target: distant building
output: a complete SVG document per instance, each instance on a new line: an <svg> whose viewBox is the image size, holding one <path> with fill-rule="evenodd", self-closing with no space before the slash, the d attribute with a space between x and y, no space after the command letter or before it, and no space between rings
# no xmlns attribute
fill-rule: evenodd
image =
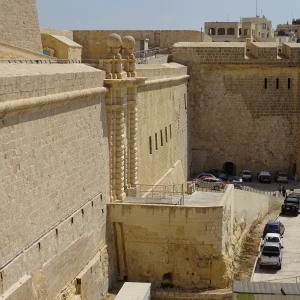
<svg viewBox="0 0 300 300"><path fill-rule="evenodd" d="M255 17L251 18L242 18L240 22L205 22L205 33L212 37L213 42L243 42L250 38L252 41L263 42L275 42L274 34L274 30L272 28L272 21L270 21L264 17Z"/></svg>
<svg viewBox="0 0 300 300"><path fill-rule="evenodd" d="M276 35L281 37L284 36L290 36L291 38L292 39L297 42L300 43L300 19L293 19L291 24L290 25L288 21L286 24L279 24L275 32Z"/></svg>

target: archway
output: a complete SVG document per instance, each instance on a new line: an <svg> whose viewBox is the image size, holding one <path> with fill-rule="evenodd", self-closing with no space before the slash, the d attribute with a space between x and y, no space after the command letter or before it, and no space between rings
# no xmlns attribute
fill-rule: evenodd
<svg viewBox="0 0 300 300"><path fill-rule="evenodd" d="M216 35L216 29L214 28L210 28L209 30L209 34L210 36L215 35Z"/></svg>
<svg viewBox="0 0 300 300"><path fill-rule="evenodd" d="M228 28L227 31L227 35L235 35L235 29L233 28Z"/></svg>
<svg viewBox="0 0 300 300"><path fill-rule="evenodd" d="M236 165L234 163L230 162L227 162L223 165L223 169L228 173L226 174L231 175L235 176L236 174Z"/></svg>
<svg viewBox="0 0 300 300"><path fill-rule="evenodd" d="M218 31L218 35L225 35L225 28L219 28Z"/></svg>

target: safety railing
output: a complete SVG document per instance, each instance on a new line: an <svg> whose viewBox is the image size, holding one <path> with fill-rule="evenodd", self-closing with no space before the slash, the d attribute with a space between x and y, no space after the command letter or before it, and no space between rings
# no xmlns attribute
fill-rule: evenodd
<svg viewBox="0 0 300 300"><path fill-rule="evenodd" d="M79 59L0 59L0 63L5 63L24 64L76 64L81 63L81 60Z"/></svg>
<svg viewBox="0 0 300 300"><path fill-rule="evenodd" d="M146 64L148 63L150 58L157 58L163 56L170 55L171 53L171 49L169 48L151 48L147 50L137 51L134 53L136 61L136 63L141 64Z"/></svg>
<svg viewBox="0 0 300 300"><path fill-rule="evenodd" d="M184 205L184 195L186 191L186 184L174 185L155 185L139 184L135 186L134 192L128 194L127 202L141 203L162 204Z"/></svg>

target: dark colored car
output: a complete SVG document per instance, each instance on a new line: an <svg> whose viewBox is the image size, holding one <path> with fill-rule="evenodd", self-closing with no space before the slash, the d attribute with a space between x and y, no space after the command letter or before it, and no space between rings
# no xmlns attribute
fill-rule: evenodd
<svg viewBox="0 0 300 300"><path fill-rule="evenodd" d="M276 172L275 177L274 175L274 180L278 183L288 183L288 177L286 173L282 172Z"/></svg>
<svg viewBox="0 0 300 300"><path fill-rule="evenodd" d="M259 173L258 176L258 181L260 182L264 182L271 183L272 181L272 177L270 173L266 171L263 171Z"/></svg>
<svg viewBox="0 0 300 300"><path fill-rule="evenodd" d="M281 210L281 214L290 213L294 214L294 215L298 216L299 212L299 207L300 199L297 197L293 197L287 196L284 201L284 203L282 206Z"/></svg>
<svg viewBox="0 0 300 300"><path fill-rule="evenodd" d="M205 173L208 173L214 175L216 177L221 179L225 181L228 180L228 175L226 171L224 170L217 169L213 169Z"/></svg>
<svg viewBox="0 0 300 300"><path fill-rule="evenodd" d="M284 234L285 228L283 224L279 221L269 221L265 226L263 233L263 239L267 233L277 233L281 235L282 236Z"/></svg>

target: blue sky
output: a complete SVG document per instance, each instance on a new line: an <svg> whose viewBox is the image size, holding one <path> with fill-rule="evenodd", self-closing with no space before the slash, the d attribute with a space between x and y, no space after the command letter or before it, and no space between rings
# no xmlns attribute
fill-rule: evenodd
<svg viewBox="0 0 300 300"><path fill-rule="evenodd" d="M167 0L73 0L54 0L50 1L42 0L37 0L37 4L41 26L63 29L101 29L105 30L110 29L114 30L119 29L191 29L200 30L205 21L227 21L237 21L242 17L250 17L255 16L256 4L255 0ZM300 18L300 0L258 0L259 14L263 13L267 18L273 20L273 27L280 23L291 22L292 16L295 18Z"/></svg>

